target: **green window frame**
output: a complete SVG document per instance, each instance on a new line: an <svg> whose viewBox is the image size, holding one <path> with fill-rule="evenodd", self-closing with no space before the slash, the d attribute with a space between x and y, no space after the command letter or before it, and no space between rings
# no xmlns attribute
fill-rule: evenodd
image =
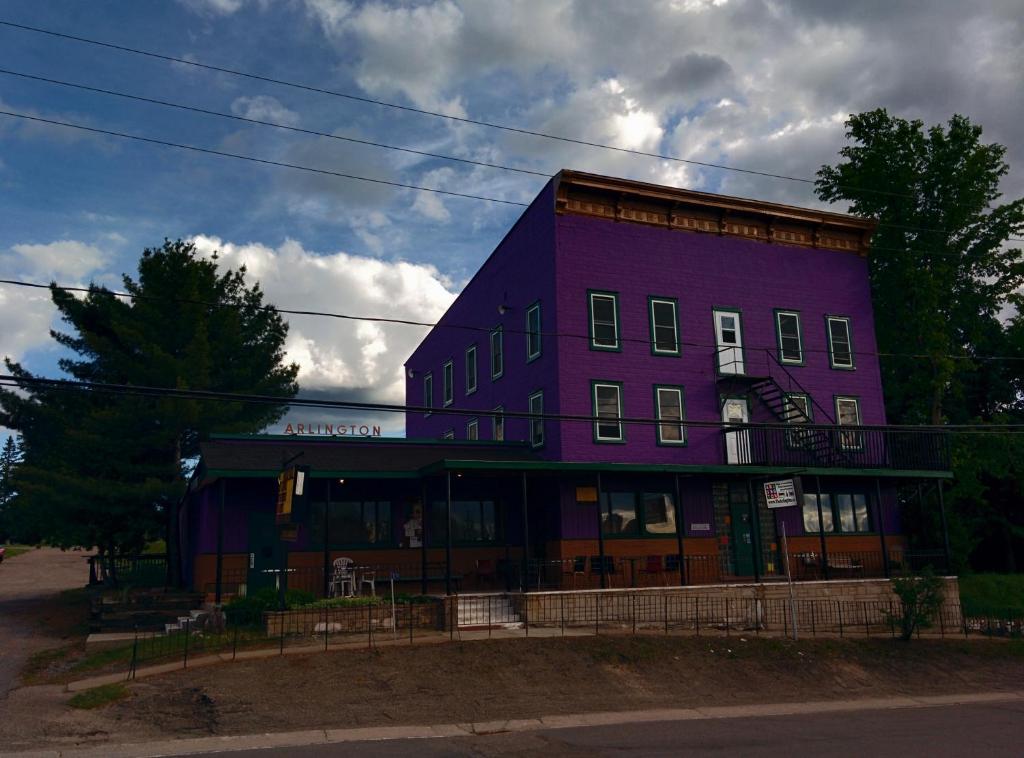
<svg viewBox="0 0 1024 758"><path fill-rule="evenodd" d="M433 398L433 377L431 372L427 372L424 376L423 381L423 404L425 408L424 415L426 418L432 414L432 408L434 407Z"/></svg>
<svg viewBox="0 0 1024 758"><path fill-rule="evenodd" d="M492 330L489 335L490 353L491 377L492 381L500 378L503 374L503 328L499 326Z"/></svg>
<svg viewBox="0 0 1024 758"><path fill-rule="evenodd" d="M655 415L659 423L656 426L656 441L658 445L679 446L685 446L687 442L687 430L684 422L686 417L684 388L679 385L657 385L653 386ZM678 416L672 415L678 408Z"/></svg>
<svg viewBox="0 0 1024 758"><path fill-rule="evenodd" d="M826 317L826 330L828 339L830 368L840 370L855 370L855 355L852 338L852 326L850 318L845 316L830 315Z"/></svg>
<svg viewBox="0 0 1024 758"><path fill-rule="evenodd" d="M835 416L837 426L862 426L859 398L855 396L838 395L834 397ZM839 446L841 450L852 451L864 450L864 436L862 432L856 431L845 431L839 430Z"/></svg>
<svg viewBox="0 0 1024 758"><path fill-rule="evenodd" d="M452 405L454 398L454 369L452 360L447 360L442 367L443 399L443 406L446 407Z"/></svg>
<svg viewBox="0 0 1024 758"><path fill-rule="evenodd" d="M798 426L805 424L813 424L813 404L809 395L805 393L783 393L783 408L786 415L785 423L789 425ZM790 449L804 449L810 444L815 430L803 429L786 430L786 446ZM790 415L790 408L794 409L800 413Z"/></svg>
<svg viewBox="0 0 1024 758"><path fill-rule="evenodd" d="M492 422L492 439L496 441L504 441L505 420L504 415L504 406L498 406L493 409Z"/></svg>
<svg viewBox="0 0 1024 758"><path fill-rule="evenodd" d="M591 389L592 409L594 418L593 429L594 443L625 443L625 432L622 420L623 412L623 388L621 382L600 380L592 380Z"/></svg>
<svg viewBox="0 0 1024 758"><path fill-rule="evenodd" d="M542 320L541 305L538 300L528 308L526 312L526 334L527 362L530 362L540 357L542 353Z"/></svg>
<svg viewBox="0 0 1024 758"><path fill-rule="evenodd" d="M477 347L475 344L468 347L465 354L465 369L466 379L465 394L468 396L476 392L478 379L477 360Z"/></svg>
<svg viewBox="0 0 1024 758"><path fill-rule="evenodd" d="M479 440L479 422L477 418L471 418L466 425L466 440Z"/></svg>
<svg viewBox="0 0 1024 758"><path fill-rule="evenodd" d="M539 390L531 394L528 398L528 413L532 416L529 420L529 436L530 446L535 449L543 447L545 440L545 434L543 414L543 391Z"/></svg>
<svg viewBox="0 0 1024 758"><path fill-rule="evenodd" d="M678 308L678 302L676 298L653 296L648 297L648 308L650 339L650 347L652 355L677 357L681 355L681 347Z"/></svg>
<svg viewBox="0 0 1024 758"><path fill-rule="evenodd" d="M775 317L775 327L779 362L786 365L800 366L805 364L802 335L802 327L799 311L776 309L774 313Z"/></svg>
<svg viewBox="0 0 1024 758"><path fill-rule="evenodd" d="M590 346L591 350L614 352L621 352L619 305L618 293L608 291L588 290L587 294Z"/></svg>

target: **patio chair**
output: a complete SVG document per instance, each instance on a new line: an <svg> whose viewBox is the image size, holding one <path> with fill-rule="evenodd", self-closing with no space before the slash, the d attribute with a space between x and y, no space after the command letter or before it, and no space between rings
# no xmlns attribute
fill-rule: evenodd
<svg viewBox="0 0 1024 758"><path fill-rule="evenodd" d="M339 557L332 562L332 572L328 588L330 597L335 597L339 596L339 590L342 596L348 597L355 594L355 576L353 568L354 561L350 558L346 557Z"/></svg>
<svg viewBox="0 0 1024 758"><path fill-rule="evenodd" d="M371 596L375 596L375 589L376 569L365 569L360 573L358 585L360 595L365 584L370 586L371 592Z"/></svg>
<svg viewBox="0 0 1024 758"><path fill-rule="evenodd" d="M577 556L563 562L563 576L571 576L570 582L573 590L576 590L576 585L577 577L584 578L586 573L587 561L587 556ZM565 583L563 578L563 584Z"/></svg>
<svg viewBox="0 0 1024 758"><path fill-rule="evenodd" d="M639 571L641 577L655 577L658 584L663 586L665 578L665 569L662 556L658 555L646 555L645 565Z"/></svg>

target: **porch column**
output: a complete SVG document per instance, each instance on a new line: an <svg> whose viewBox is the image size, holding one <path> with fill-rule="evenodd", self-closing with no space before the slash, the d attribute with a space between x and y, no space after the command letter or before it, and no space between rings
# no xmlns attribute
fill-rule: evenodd
<svg viewBox="0 0 1024 758"><path fill-rule="evenodd" d="M675 508L677 547L679 556L679 575L680 586L686 586L684 546L685 521L682 504L680 483L678 474L674 474L674 486Z"/></svg>
<svg viewBox="0 0 1024 758"><path fill-rule="evenodd" d="M330 590L330 585L332 570L330 555L329 514L331 503L331 478L326 479L326 490L323 523L323 594L324 598L328 597Z"/></svg>
<svg viewBox="0 0 1024 758"><path fill-rule="evenodd" d="M761 577L760 525L759 524L758 509L755 503L755 493L752 480L748 478L747 482L748 496L748 512L750 520L751 537L752 543L751 545L753 557L754 579L755 583L760 583Z"/></svg>
<svg viewBox="0 0 1024 758"><path fill-rule="evenodd" d="M881 487L880 486L880 480L876 478L875 482L876 486L876 512L877 524L882 554L883 573L885 578L890 578L891 572L889 557L887 550L884 522Z"/></svg>
<svg viewBox="0 0 1024 758"><path fill-rule="evenodd" d="M425 478L421 478L421 544L420 548L421 570L421 595L427 595L428 591L428 570L427 547L427 529L429 509L427 498L427 486Z"/></svg>
<svg viewBox="0 0 1024 758"><path fill-rule="evenodd" d="M526 473L524 470L521 474L521 479L523 526L522 582L522 592L526 593L529 589L529 559L528 555L529 547L528 501L527 482Z"/></svg>
<svg viewBox="0 0 1024 758"><path fill-rule="evenodd" d="M222 601L223 548L224 517L225 499L225 489L226 481L222 476L218 483L218 514L217 521L216 574L215 603L219 606Z"/></svg>
<svg viewBox="0 0 1024 758"><path fill-rule="evenodd" d="M828 563L828 556L821 501L821 493L820 476L815 476L817 507L817 512L819 520L819 530L821 554L822 576L826 579L830 578L830 573Z"/></svg>
<svg viewBox="0 0 1024 758"><path fill-rule="evenodd" d="M937 486L940 514L943 533L943 544L946 567L947 574L951 572L951 555L948 531L948 526L944 504L944 497L943 493L944 483L941 479L937 481Z"/></svg>
<svg viewBox="0 0 1024 758"><path fill-rule="evenodd" d="M508 498L502 498L500 502L502 515L502 526L505 546L504 573L506 592L511 592L511 570L510 539L509 528L510 524L509 507L510 503Z"/></svg>
<svg viewBox="0 0 1024 758"><path fill-rule="evenodd" d="M446 595L451 595L451 559L452 537L452 501L451 472L446 470L446 519L447 525L446 544L445 548L446 554L445 581Z"/></svg>
<svg viewBox="0 0 1024 758"><path fill-rule="evenodd" d="M606 569L604 545L602 522L602 482L601 473L597 472L597 533L598 537L600 584L601 589L606 588Z"/></svg>

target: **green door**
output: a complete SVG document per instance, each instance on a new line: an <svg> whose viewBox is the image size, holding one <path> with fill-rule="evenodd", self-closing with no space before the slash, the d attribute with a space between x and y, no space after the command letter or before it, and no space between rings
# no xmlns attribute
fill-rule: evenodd
<svg viewBox="0 0 1024 758"><path fill-rule="evenodd" d="M752 576L754 572L754 535L750 517L749 506L746 501L740 502L734 497L730 497L730 503L731 529L732 533L731 540L733 548L735 568L735 576Z"/></svg>
<svg viewBox="0 0 1024 758"><path fill-rule="evenodd" d="M247 582L247 594L251 595L263 588L276 586L275 580L279 572L282 552L281 543L278 536L274 511L250 511L248 524L249 542L249 566Z"/></svg>

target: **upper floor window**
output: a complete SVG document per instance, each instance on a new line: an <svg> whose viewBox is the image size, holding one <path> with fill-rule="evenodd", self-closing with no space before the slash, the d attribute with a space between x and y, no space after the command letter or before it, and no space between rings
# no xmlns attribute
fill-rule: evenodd
<svg viewBox="0 0 1024 758"><path fill-rule="evenodd" d="M838 426L861 426L861 419L859 401L856 397L836 396L835 401L836 418ZM864 443L863 434L857 431L840 431L840 448L847 450L857 450L862 448Z"/></svg>
<svg viewBox="0 0 1024 758"><path fill-rule="evenodd" d="M671 298L651 297L649 301L649 310L652 353L656 355L667 355L678 356L680 352L677 301Z"/></svg>
<svg viewBox="0 0 1024 758"><path fill-rule="evenodd" d="M795 425L812 423L812 408L809 395L800 393L786 393L783 397L783 411L785 423ZM802 448L812 444L814 435L813 430L800 430L786 431L786 445L792 448Z"/></svg>
<svg viewBox="0 0 1024 758"><path fill-rule="evenodd" d="M655 386L656 415L659 422L657 426L657 441L661 444L681 445L686 443L686 437L685 428L682 423L684 416L683 389L677 386Z"/></svg>
<svg viewBox="0 0 1024 758"><path fill-rule="evenodd" d="M618 310L618 297L616 293L592 291L588 293L588 298L590 321L590 345L592 349L616 351L620 350L620 340Z"/></svg>
<svg viewBox="0 0 1024 758"><path fill-rule="evenodd" d="M850 318L839 316L827 316L826 319L829 347L830 364L832 368L843 369L851 369L855 368L850 322Z"/></svg>
<svg viewBox="0 0 1024 758"><path fill-rule="evenodd" d="M479 440L479 424L478 419L474 418L467 422L466 429L466 440Z"/></svg>
<svg viewBox="0 0 1024 758"><path fill-rule="evenodd" d="M504 417L504 409L501 405L494 409L494 413L492 417L493 431L492 438L496 441L503 441L505 436L504 429L505 424Z"/></svg>
<svg viewBox="0 0 1024 758"><path fill-rule="evenodd" d="M775 314L779 361L786 364L804 364L800 318L799 312L777 310Z"/></svg>
<svg viewBox="0 0 1024 758"><path fill-rule="evenodd" d="M541 304L538 302L528 308L526 314L527 360L531 361L541 356Z"/></svg>
<svg viewBox="0 0 1024 758"><path fill-rule="evenodd" d="M529 414L533 417L529 419L530 440L531 447L541 447L544 443L543 395L543 391L538 391L529 396L528 403Z"/></svg>
<svg viewBox="0 0 1024 758"><path fill-rule="evenodd" d="M427 410L423 414L428 417L431 413L430 409L433 408L433 382L432 373L428 373L424 375L423 384L423 405Z"/></svg>
<svg viewBox="0 0 1024 758"><path fill-rule="evenodd" d="M477 348L475 344L466 349L465 360L465 379L466 395L473 394L477 389Z"/></svg>
<svg viewBox="0 0 1024 758"><path fill-rule="evenodd" d="M500 326L490 332L490 352L491 374L492 380L502 377L503 371L503 330Z"/></svg>
<svg viewBox="0 0 1024 758"><path fill-rule="evenodd" d="M620 442L624 440L622 421L622 390L621 383L593 381L592 386L593 413L595 417L594 426L594 437L596 442Z"/></svg>
<svg viewBox="0 0 1024 758"><path fill-rule="evenodd" d="M453 362L450 360L443 364L443 406L450 406L453 402L454 389L453 370Z"/></svg>

